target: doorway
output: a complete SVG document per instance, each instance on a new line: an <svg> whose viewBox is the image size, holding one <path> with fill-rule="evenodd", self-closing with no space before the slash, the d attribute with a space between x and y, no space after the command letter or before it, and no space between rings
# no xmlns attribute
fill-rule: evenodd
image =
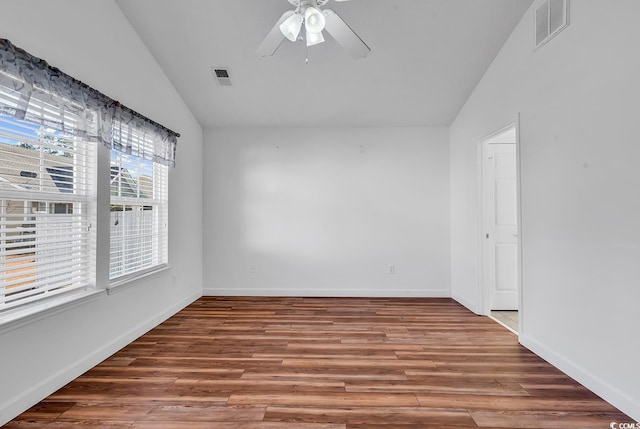
<svg viewBox="0 0 640 429"><path fill-rule="evenodd" d="M483 140L481 144L481 217L482 239L481 249L482 261L482 288L485 314L490 316L517 333L518 329L520 298L519 274L520 270L519 248L518 195L518 183L517 126L514 124L495 133Z"/></svg>

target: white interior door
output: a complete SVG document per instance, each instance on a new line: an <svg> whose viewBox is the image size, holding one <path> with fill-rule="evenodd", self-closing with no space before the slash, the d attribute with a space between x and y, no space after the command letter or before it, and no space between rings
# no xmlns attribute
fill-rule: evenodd
<svg viewBox="0 0 640 429"><path fill-rule="evenodd" d="M483 197L485 236L485 277L485 287L490 288L489 301L491 310L518 310L518 240L517 201L517 168L516 143L493 143L491 141L485 142L484 158Z"/></svg>

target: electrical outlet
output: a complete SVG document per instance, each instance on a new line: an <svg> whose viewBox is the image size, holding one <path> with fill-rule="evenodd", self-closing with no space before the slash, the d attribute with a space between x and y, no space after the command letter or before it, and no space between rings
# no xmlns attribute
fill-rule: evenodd
<svg viewBox="0 0 640 429"><path fill-rule="evenodd" d="M391 275L395 275L396 271L396 269L395 265L389 265L388 270L388 274Z"/></svg>
<svg viewBox="0 0 640 429"><path fill-rule="evenodd" d="M254 274L256 273L256 269L255 265L250 265L249 268L249 273Z"/></svg>
<svg viewBox="0 0 640 429"><path fill-rule="evenodd" d="M172 287L177 287L177 277L178 277L177 275L173 275L172 278Z"/></svg>

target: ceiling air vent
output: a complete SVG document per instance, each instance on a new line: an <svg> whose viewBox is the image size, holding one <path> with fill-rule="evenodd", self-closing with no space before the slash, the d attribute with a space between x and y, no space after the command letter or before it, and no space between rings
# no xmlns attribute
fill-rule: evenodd
<svg viewBox="0 0 640 429"><path fill-rule="evenodd" d="M230 79L229 72L227 69L219 68L212 68L212 72L216 78L217 82L219 86L231 86L232 84Z"/></svg>
<svg viewBox="0 0 640 429"><path fill-rule="evenodd" d="M568 6L569 0L544 0L535 12L535 35L536 49L542 46L555 36L568 25Z"/></svg>

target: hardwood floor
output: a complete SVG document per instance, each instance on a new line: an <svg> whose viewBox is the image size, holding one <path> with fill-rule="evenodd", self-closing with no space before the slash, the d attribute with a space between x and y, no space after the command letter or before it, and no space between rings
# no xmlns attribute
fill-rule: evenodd
<svg viewBox="0 0 640 429"><path fill-rule="evenodd" d="M205 296L7 424L6 428L70 428L193 429L299 429L506 428L608 428L611 422L631 422L630 418L518 344L516 336L489 318L477 316L448 299L218 298Z"/></svg>

